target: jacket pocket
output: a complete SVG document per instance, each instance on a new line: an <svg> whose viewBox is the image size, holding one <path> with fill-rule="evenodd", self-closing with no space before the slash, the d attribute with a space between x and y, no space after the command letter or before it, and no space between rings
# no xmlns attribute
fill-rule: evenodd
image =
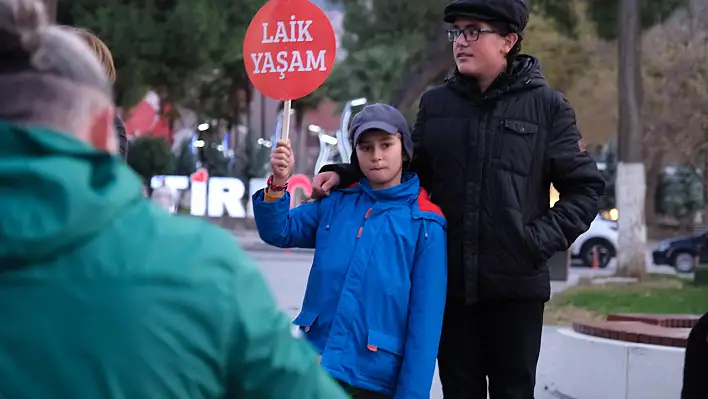
<svg viewBox="0 0 708 399"><path fill-rule="evenodd" d="M495 243L493 247L498 249L498 262L502 265L504 265L503 270L495 269L497 273L521 275L535 274L540 266L537 254L533 247L528 227L523 223L523 216L522 211L508 207L501 209L495 209L495 219L499 227L492 230Z"/></svg>
<svg viewBox="0 0 708 399"><path fill-rule="evenodd" d="M381 333L373 330L368 330L367 349L373 352L378 352L378 350L382 350L398 356L402 356L402 343L399 338Z"/></svg>
<svg viewBox="0 0 708 399"><path fill-rule="evenodd" d="M298 315L293 322L293 324L298 326L302 332L309 332L311 328L314 324L318 316L318 312L302 311Z"/></svg>
<svg viewBox="0 0 708 399"><path fill-rule="evenodd" d="M538 264L541 265L546 262L557 252L563 251L563 246L559 246L555 241L543 242L539 242L534 239L530 225L526 225L525 230L526 246L533 255Z"/></svg>
<svg viewBox="0 0 708 399"><path fill-rule="evenodd" d="M365 354L360 365L360 373L370 378L380 382L391 389L395 386L401 363L403 348L403 342L400 338L372 330L368 330L367 343Z"/></svg>
<svg viewBox="0 0 708 399"><path fill-rule="evenodd" d="M528 224L524 229L523 234L524 232L523 241L524 247L533 261L536 268L538 269L545 260L542 254L542 248L539 247L534 240L532 235L530 234Z"/></svg>
<svg viewBox="0 0 708 399"><path fill-rule="evenodd" d="M517 174L525 176L529 174L536 144L536 137L539 129L538 125L530 122L513 120L502 120L500 132L495 139L493 158L499 161L501 168Z"/></svg>

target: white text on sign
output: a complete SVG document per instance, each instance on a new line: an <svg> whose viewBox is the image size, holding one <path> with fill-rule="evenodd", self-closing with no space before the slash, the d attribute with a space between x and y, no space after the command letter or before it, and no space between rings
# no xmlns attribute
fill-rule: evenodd
<svg viewBox="0 0 708 399"><path fill-rule="evenodd" d="M290 51L266 52L250 53L254 66L253 74L276 73L280 74L280 79L284 79L286 73L299 72L307 72L316 70L323 71L327 70L325 59L326 55L326 50L315 51L309 50L302 52L298 50ZM313 38L309 31L312 20L296 20L293 14L289 23L277 22L275 34L269 34L269 23L262 23L263 35L262 44L268 44L306 42L312 42Z"/></svg>
<svg viewBox="0 0 708 399"><path fill-rule="evenodd" d="M270 43L309 42L314 40L309 32L309 28L312 24L312 20L295 20L295 16L293 15L289 24L289 36L288 34L288 30L284 22L277 22L276 34L268 37L268 29L269 23L262 23L263 31L263 39L261 43L265 44Z"/></svg>

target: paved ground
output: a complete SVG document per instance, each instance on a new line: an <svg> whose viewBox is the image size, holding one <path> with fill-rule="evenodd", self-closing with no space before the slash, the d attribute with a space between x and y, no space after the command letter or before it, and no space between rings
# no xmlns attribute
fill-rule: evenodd
<svg viewBox="0 0 708 399"><path fill-rule="evenodd" d="M255 231L245 230L233 231L237 238L244 248L253 252L284 252L265 243L260 239ZM616 269L616 261L614 258L606 269L594 270L581 266L578 261L574 262L574 266L569 277L569 284L575 284L580 277L609 276L614 274ZM646 253L648 269L649 273L670 274L676 274L675 269L669 266L661 266L653 265L651 259L651 251L654 245L649 245ZM290 252L297 253L312 253L308 250L303 250L295 249ZM556 287L560 289L564 284L555 283Z"/></svg>
<svg viewBox="0 0 708 399"><path fill-rule="evenodd" d="M299 252L295 251L290 252L266 250L249 250L250 255L260 266L271 286L273 293L281 307L294 318L297 313L302 301L311 262L311 253L304 251ZM554 354L554 342L557 334L554 327L545 327L541 358L538 371L538 383L536 399L556 399L559 398L546 389L549 382L546 374L555 367L559 367L557 358ZM442 399L440 384L436 376L431 394L431 399ZM555 285L553 289L562 289L564 285Z"/></svg>
<svg viewBox="0 0 708 399"><path fill-rule="evenodd" d="M581 267L580 262L576 261L573 264L573 274L580 276L588 276L592 277L601 276L609 276L614 275L617 266L616 259L612 259L606 269L595 270L585 267ZM646 259L648 273L663 274L676 274L676 270L672 267L667 265L653 265L651 257L651 252L652 248L650 246L647 250Z"/></svg>

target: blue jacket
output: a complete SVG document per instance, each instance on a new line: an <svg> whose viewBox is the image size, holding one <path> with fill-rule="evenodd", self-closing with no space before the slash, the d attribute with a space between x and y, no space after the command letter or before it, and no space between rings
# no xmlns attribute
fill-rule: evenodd
<svg viewBox="0 0 708 399"><path fill-rule="evenodd" d="M253 207L259 234L264 241L278 247L316 248L301 313L294 321L322 356L322 366L334 377L356 387L391 395L396 399L429 399L442 324L447 287L445 220L438 208L430 202L415 174L405 174L401 185L374 191L365 179L353 187L333 192L327 198L289 210L290 199L288 195L275 202L264 202L262 190L253 195Z"/></svg>

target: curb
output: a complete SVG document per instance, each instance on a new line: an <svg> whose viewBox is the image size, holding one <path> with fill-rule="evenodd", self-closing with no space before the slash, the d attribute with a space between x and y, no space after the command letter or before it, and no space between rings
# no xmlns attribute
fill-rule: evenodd
<svg viewBox="0 0 708 399"><path fill-rule="evenodd" d="M293 253L310 254L314 253L314 250L310 249L293 248L286 251L286 250L281 248L275 247L265 243L248 243L250 244L239 243L239 244L243 250L248 252L281 253Z"/></svg>

